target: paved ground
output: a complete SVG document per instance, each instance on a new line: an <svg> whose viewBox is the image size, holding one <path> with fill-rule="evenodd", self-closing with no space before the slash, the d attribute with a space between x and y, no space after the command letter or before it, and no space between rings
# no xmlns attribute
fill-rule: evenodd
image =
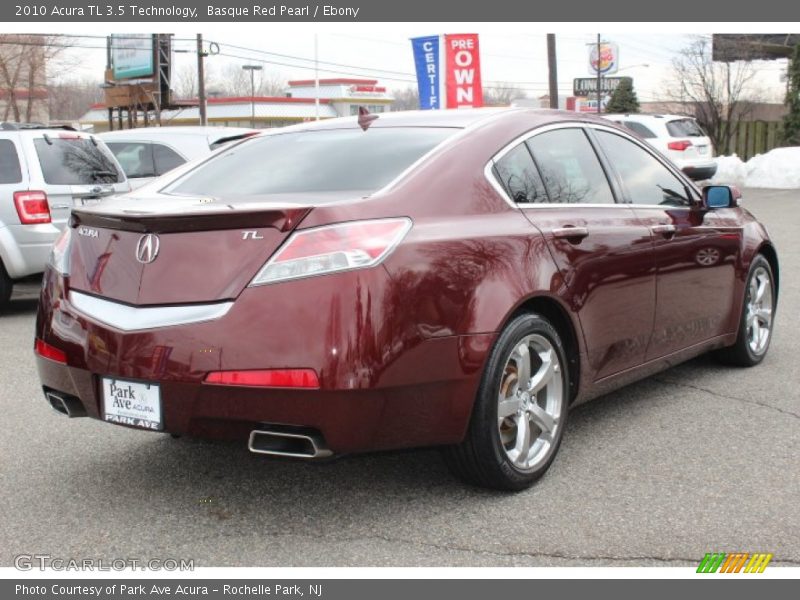
<svg viewBox="0 0 800 600"><path fill-rule="evenodd" d="M194 558L198 566L359 566L670 565L694 564L708 551L773 551L776 563L800 565L800 324L800 243L800 192L746 192L747 206L767 223L779 246L783 276L778 323L770 354L760 367L746 371L721 367L708 359L698 359L575 410L560 454L549 474L531 490L513 496L466 488L450 477L437 452L428 450L354 457L323 465L277 462L250 455L244 447L135 432L86 419L68 421L51 411L40 396L31 353L35 305L35 285L21 291L9 315L0 317L0 426L0 566L10 566L18 553L45 553L60 557L151 558Z"/></svg>

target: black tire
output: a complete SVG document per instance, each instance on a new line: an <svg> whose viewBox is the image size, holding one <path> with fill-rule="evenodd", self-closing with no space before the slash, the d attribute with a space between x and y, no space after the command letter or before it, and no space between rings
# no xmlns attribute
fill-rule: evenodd
<svg viewBox="0 0 800 600"><path fill-rule="evenodd" d="M568 413L569 391L569 380L568 365L563 344L557 330L544 318L535 314L524 314L515 318L505 327L495 344L483 373L465 440L461 443L444 449L445 461L456 476L469 484L493 489L516 491L529 487L546 472L556 455L562 439ZM501 438L501 422L498 415L499 399L502 389L508 389L509 366L515 350L531 337L548 341L558 360L551 380L557 392L560 380L561 399L559 412L547 451L543 453L541 459L529 468L521 468L511 459ZM547 385L543 392L550 395L551 389ZM541 392L538 399L529 399L532 403L541 401ZM518 394L510 399L515 401Z"/></svg>
<svg viewBox="0 0 800 600"><path fill-rule="evenodd" d="M2 311L7 305L10 299L13 288L13 281L9 276L1 260L0 263L0 311Z"/></svg>
<svg viewBox="0 0 800 600"><path fill-rule="evenodd" d="M716 356L723 363L735 366L746 367L752 367L762 362L768 350L772 335L774 323L774 317L777 300L774 275L769 261L762 255L758 254L753 261L748 272L743 303L736 341L732 346L717 351ZM770 308L771 313L767 339L764 347L757 352L751 347L750 328L748 324L748 309L751 299L751 282L756 275L765 271L769 277L769 287L771 303Z"/></svg>

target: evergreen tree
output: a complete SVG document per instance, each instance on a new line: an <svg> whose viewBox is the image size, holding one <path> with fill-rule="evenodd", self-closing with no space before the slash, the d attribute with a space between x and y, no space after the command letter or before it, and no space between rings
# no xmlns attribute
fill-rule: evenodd
<svg viewBox="0 0 800 600"><path fill-rule="evenodd" d="M794 50L792 58L788 68L788 85L785 103L789 110L783 119L782 137L784 145L795 146L800 146L800 45L796 45Z"/></svg>
<svg viewBox="0 0 800 600"><path fill-rule="evenodd" d="M625 77L620 81L619 85L612 94L608 103L605 107L604 111L608 113L637 113L641 110L636 93L633 88L633 80L629 77Z"/></svg>

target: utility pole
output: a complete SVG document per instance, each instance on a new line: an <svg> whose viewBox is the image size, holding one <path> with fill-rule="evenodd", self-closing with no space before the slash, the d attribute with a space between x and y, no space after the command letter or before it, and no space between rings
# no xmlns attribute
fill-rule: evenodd
<svg viewBox="0 0 800 600"><path fill-rule="evenodd" d="M246 65L242 65L242 69L250 72L251 86L251 127L255 129L255 92L254 77L255 71L261 71L263 67L260 65L255 65L250 64Z"/></svg>
<svg viewBox="0 0 800 600"><path fill-rule="evenodd" d="M549 105L551 109L559 109L557 66L556 53L556 39L555 34L547 33L547 40L548 65L549 79Z"/></svg>
<svg viewBox="0 0 800 600"><path fill-rule="evenodd" d="M197 65L198 87L198 100L200 123L201 126L207 126L207 103L205 86L204 67L204 59L206 55L203 49L203 43L202 34L197 33Z"/></svg>
<svg viewBox="0 0 800 600"><path fill-rule="evenodd" d="M315 90L315 120L320 120L320 87L318 63L318 34L315 33L314 38L314 68Z"/></svg>
<svg viewBox="0 0 800 600"><path fill-rule="evenodd" d="M601 34L597 33L597 64L596 68L597 80L597 105L596 110L597 114L601 114L601 100L602 96L601 85Z"/></svg>

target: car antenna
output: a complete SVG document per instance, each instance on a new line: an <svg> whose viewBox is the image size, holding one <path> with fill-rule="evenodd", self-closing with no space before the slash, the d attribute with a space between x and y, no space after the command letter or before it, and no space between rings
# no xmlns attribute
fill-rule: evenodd
<svg viewBox="0 0 800 600"><path fill-rule="evenodd" d="M374 121L380 117L374 114L370 114L367 108L363 106L359 106L358 117L358 123L362 130L366 131L372 123Z"/></svg>

